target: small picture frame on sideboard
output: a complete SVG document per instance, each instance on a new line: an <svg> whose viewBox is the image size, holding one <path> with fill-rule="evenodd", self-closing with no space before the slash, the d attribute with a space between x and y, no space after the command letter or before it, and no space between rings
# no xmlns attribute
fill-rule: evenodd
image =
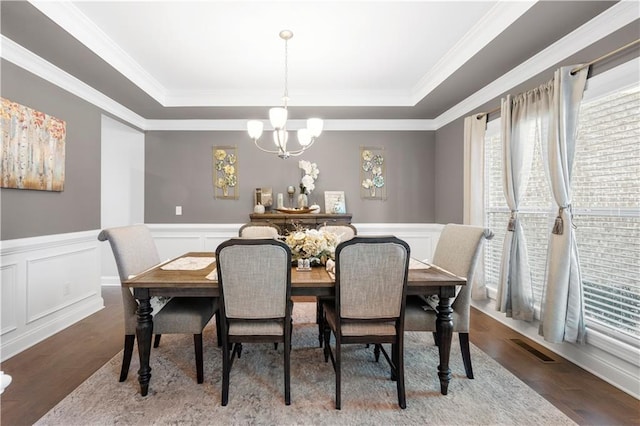
<svg viewBox="0 0 640 426"><path fill-rule="evenodd" d="M324 191L325 205L325 213L330 214L342 214L346 213L346 204L344 191Z"/></svg>

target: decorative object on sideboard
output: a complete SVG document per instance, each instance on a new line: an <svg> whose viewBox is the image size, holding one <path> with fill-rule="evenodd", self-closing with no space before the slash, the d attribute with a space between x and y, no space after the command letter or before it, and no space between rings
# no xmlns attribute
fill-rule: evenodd
<svg viewBox="0 0 640 426"><path fill-rule="evenodd" d="M324 191L325 203L325 213L334 214L341 214L346 213L346 203L344 191Z"/></svg>
<svg viewBox="0 0 640 426"><path fill-rule="evenodd" d="M65 172L65 153L66 125L65 121L1 97L0 126L2 133L0 141L0 187L7 188L53 191L59 192L64 190Z"/></svg>
<svg viewBox="0 0 640 426"><path fill-rule="evenodd" d="M260 203L259 203L254 206L254 213L259 214L264 214L265 212L265 207Z"/></svg>
<svg viewBox="0 0 640 426"><path fill-rule="evenodd" d="M298 197L298 208L305 208L309 206L309 197L315 188L315 181L318 177L320 172L317 164L304 160L299 160L299 167L302 171L302 177L300 183L300 194Z"/></svg>
<svg viewBox="0 0 640 426"><path fill-rule="evenodd" d="M289 214L304 214L311 213L312 209L307 207L303 208L287 208L285 207L281 209L275 209L278 211L282 213Z"/></svg>
<svg viewBox="0 0 640 426"><path fill-rule="evenodd" d="M264 207L265 211L270 211L273 205L273 196L271 187L262 187L260 188L255 188L254 195L254 205L260 204Z"/></svg>
<svg viewBox="0 0 640 426"><path fill-rule="evenodd" d="M319 118L309 118L306 123L308 127L297 130L298 141L301 147L295 150L289 151L287 145L289 133L287 129L288 107L289 96L288 95L288 42L293 36L293 32L289 30L282 30L279 34L280 38L285 41L285 70L284 93L282 99L283 103L283 107L277 107L269 109L269 119L273 130L273 140L278 150L267 149L261 146L258 141L262 134L264 127L264 123L259 120L250 120L247 124L247 130L249 135L254 142L257 148L268 153L277 154L280 158L284 159L302 154L307 149L312 146L318 136L322 133L323 125L323 120Z"/></svg>
<svg viewBox="0 0 640 426"><path fill-rule="evenodd" d="M386 164L384 154L384 148L380 147L360 147L360 170L361 192L361 198L366 199L371 199L386 200L386 184L385 180L386 172Z"/></svg>
<svg viewBox="0 0 640 426"><path fill-rule="evenodd" d="M215 190L214 194L216 199L239 199L238 188L238 165L237 148L234 146L216 146L214 149L214 182Z"/></svg>
<svg viewBox="0 0 640 426"><path fill-rule="evenodd" d="M294 207L293 203L295 191L295 187L293 186L288 186L287 191L289 199L289 207L292 208Z"/></svg>

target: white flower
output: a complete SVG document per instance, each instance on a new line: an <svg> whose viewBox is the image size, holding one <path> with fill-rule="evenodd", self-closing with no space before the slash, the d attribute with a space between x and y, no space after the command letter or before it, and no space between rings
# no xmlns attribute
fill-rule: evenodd
<svg viewBox="0 0 640 426"><path fill-rule="evenodd" d="M302 178L301 183L305 188L308 192L312 192L315 188L314 180L312 176L310 175L306 175Z"/></svg>
<svg viewBox="0 0 640 426"><path fill-rule="evenodd" d="M308 161L304 160L300 160L299 163L299 168L303 170L304 170L305 174L311 174L312 168L312 164Z"/></svg>
<svg viewBox="0 0 640 426"><path fill-rule="evenodd" d="M373 186L373 182L370 178L363 180L362 185L364 188L368 189L372 187Z"/></svg>
<svg viewBox="0 0 640 426"><path fill-rule="evenodd" d="M312 163L308 161L304 160L299 160L299 168L304 171L304 175L300 183L301 193L306 194L310 194L315 188L314 181L318 178L319 174L319 170L316 163Z"/></svg>
<svg viewBox="0 0 640 426"><path fill-rule="evenodd" d="M298 230L291 233L285 237L285 243L290 247L292 254L292 260L303 259L317 259L321 264L325 264L328 259L334 259L335 253L335 249L339 242L339 237L334 233L312 229Z"/></svg>

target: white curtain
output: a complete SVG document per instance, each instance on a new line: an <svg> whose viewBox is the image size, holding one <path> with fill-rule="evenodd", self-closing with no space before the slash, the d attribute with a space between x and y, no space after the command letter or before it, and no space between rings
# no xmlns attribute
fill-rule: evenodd
<svg viewBox="0 0 640 426"><path fill-rule="evenodd" d="M484 114L477 114L465 118L464 123L464 167L463 186L464 190L463 213L463 223L471 225L484 226L484 144L488 115ZM487 298L487 292L484 280L484 267L483 262L478 262L473 282L468 284L472 286L471 298L475 300L482 300Z"/></svg>
<svg viewBox="0 0 640 426"><path fill-rule="evenodd" d="M588 67L572 75L571 71L575 66L561 68L555 72L552 111L552 116L546 153L549 177L554 198L558 208L558 214L549 240L545 292L542 320L541 333L548 342L558 343L563 341L574 342L584 342L585 331L583 291L579 259L571 208L571 176L575 152L579 109L587 79Z"/></svg>
<svg viewBox="0 0 640 426"><path fill-rule="evenodd" d="M553 80L541 86L516 96L509 95L501 102L501 115L504 175L504 195L511 213L504 241L496 304L496 309L515 319L530 321L534 319L533 293L525 235L518 213L523 193L526 189L529 178L534 149L534 135L547 137L553 85Z"/></svg>

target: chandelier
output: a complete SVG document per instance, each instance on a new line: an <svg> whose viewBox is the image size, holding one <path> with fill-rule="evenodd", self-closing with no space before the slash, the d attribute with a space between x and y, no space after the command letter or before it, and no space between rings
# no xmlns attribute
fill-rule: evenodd
<svg viewBox="0 0 640 426"><path fill-rule="evenodd" d="M260 145L259 140L263 132L264 126L264 122L257 120L250 120L247 124L247 130L249 135L253 140L257 148L268 153L277 154L280 158L284 159L302 154L305 150L312 146L316 139L321 133L323 129L323 120L319 118L309 118L306 123L306 128L297 130L298 143L301 147L294 150L288 150L287 145L289 134L287 129L288 107L289 96L288 95L288 42L293 36L293 32L289 30L283 30L279 33L279 37L285 41L285 71L284 94L282 98L283 103L283 107L274 107L269 110L269 119L273 130L273 141L275 145L275 149L268 149Z"/></svg>

